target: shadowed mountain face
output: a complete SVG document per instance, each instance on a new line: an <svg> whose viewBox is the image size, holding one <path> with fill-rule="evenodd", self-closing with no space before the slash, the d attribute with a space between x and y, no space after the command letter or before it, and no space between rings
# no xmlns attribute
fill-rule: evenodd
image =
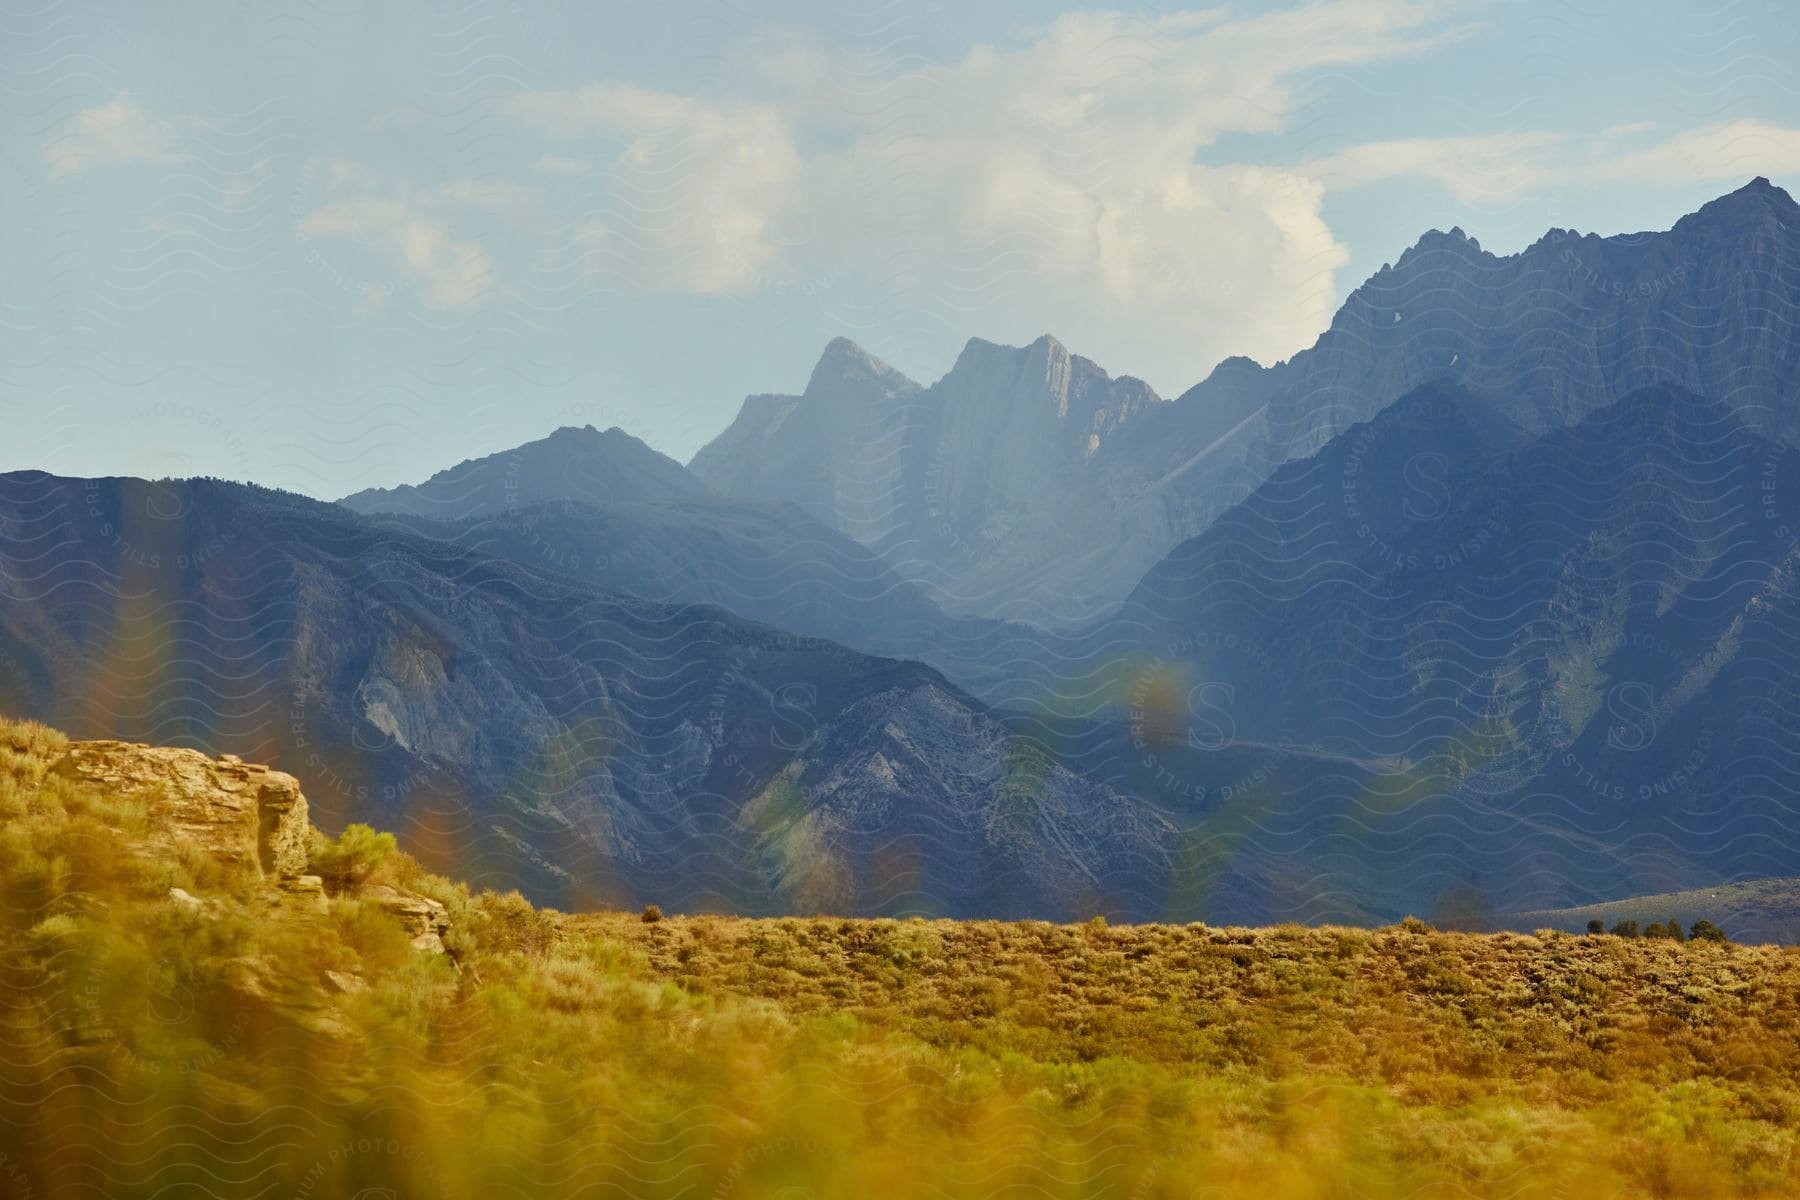
<svg viewBox="0 0 1800 1200"><path fill-rule="evenodd" d="M419 485L356 493L338 503L408 534L510 559L530 569L550 571L647 600L676 605L712 604L790 632L827 638L870 653L954 664L956 646L989 635L991 623L952 619L890 564L879 549L857 541L790 501L723 498L683 468L622 431L565 428L538 442L460 464ZM877 386L892 378L842 342L835 345L839 373Z"/></svg>
<svg viewBox="0 0 1800 1200"><path fill-rule="evenodd" d="M1353 293L1315 346L1272 368L1233 358L1174 402L1162 402L1132 379L1114 379L1047 339L1019 350L972 342L947 377L921 392L879 367L839 386L838 359L872 360L835 342L802 399L752 398L729 430L692 460L693 471L725 495L792 499L855 538L878 546L950 610L1050 622L1082 620L1121 598L1159 558L1245 496L1280 464L1309 454L1423 383L1450 379L1493 404L1508 422L1532 434L1568 424L1640 387L1671 382L1713 399L1749 427L1786 442L1800 438L1800 413L1790 403L1800 367L1792 336L1800 287L1800 210L1786 193L1760 178L1661 232L1603 238L1555 229L1519 255L1495 257L1459 231L1430 233Z"/></svg>
<svg viewBox="0 0 1800 1200"><path fill-rule="evenodd" d="M563 428L545 439L446 469L420 485L363 491L338 502L413 535L511 559L530 569L550 571L655 602L677 605L712 604L787 631L828 638L864 652L936 661L943 649L987 632L982 623L953 620L891 565L878 549L857 541L790 501L725 498L716 494L683 467L618 429L599 431ZM896 377L840 340L827 356L840 389L862 385L883 398L894 394ZM807 412L800 424L817 432L830 424L819 413ZM726 458L725 463L754 463L754 449Z"/></svg>
<svg viewBox="0 0 1800 1200"><path fill-rule="evenodd" d="M1157 564L1112 621L1060 645L1053 687L1067 710L1098 716L1125 676L1133 719L1221 742L1297 744L1369 770L1360 797L1342 797L1345 820L1278 821L1260 813L1247 853L1314 861L1343 888L1387 894L1423 910L1447 896L1480 897L1490 909L1536 907L1795 871L1800 863L1792 833L1800 765L1788 735L1800 713L1800 453L1743 426L1740 412L1673 387L1641 390L1579 422L1527 440L1480 398L1448 384L1414 392L1309 459L1283 466L1248 500ZM1330 787L1306 796L1274 796L1275 808L1318 815L1330 806Z"/></svg>
<svg viewBox="0 0 1800 1200"><path fill-rule="evenodd" d="M829 638L865 652L918 657L955 624L914 585L903 580L872 551L784 502L729 502L712 498L689 501L589 504L572 500L526 507L459 521L377 515L371 519L417 536L511 559L529 568L550 571L652 601L674 605L710 605L796 633Z"/></svg>
<svg viewBox="0 0 1800 1200"><path fill-rule="evenodd" d="M399 829L427 859L469 864L479 880L574 905L657 901L687 909L1002 912L1143 911L1158 902L1170 827L1144 806L1072 773L921 665L867 657L821 640L783 633L712 608L660 605L489 556L294 496L204 481L163 484L0 475L0 708L88 732L235 752L303 773L323 823L372 818Z"/></svg>

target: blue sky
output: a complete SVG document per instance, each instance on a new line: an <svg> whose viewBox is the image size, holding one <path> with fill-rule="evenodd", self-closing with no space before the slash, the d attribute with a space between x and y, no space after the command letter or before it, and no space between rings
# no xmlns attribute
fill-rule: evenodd
<svg viewBox="0 0 1800 1200"><path fill-rule="evenodd" d="M1430 228L1459 225L1493 251L1518 250L1552 225L1608 233L1658 228L1755 175L1800 184L1800 21L1783 3L1621 4L1368 0L1280 6L1085 8L1016 3L745 6L704 1L637 6L516 0L270 3L165 7L123 3L10 5L0 12L0 273L0 399L9 417L0 468L252 479L324 497L406 481L570 424L620 425L682 461L732 419L745 393L799 390L825 341L846 335L925 383L943 374L969 336L1022 344L1047 331L1102 365L1176 395L1233 352L1271 362L1309 345L1346 292Z"/></svg>

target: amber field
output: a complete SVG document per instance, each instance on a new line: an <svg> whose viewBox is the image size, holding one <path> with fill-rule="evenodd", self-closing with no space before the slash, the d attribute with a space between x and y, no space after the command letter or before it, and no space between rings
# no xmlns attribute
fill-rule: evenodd
<svg viewBox="0 0 1800 1200"><path fill-rule="evenodd" d="M556 913L430 875L371 832L313 841L329 904L280 903L259 874L194 851L150 853L144 803L45 775L63 740L39 725L0 725L0 1195L11 1197L978 1197L1786 1197L1800 1194L1800 955L1785 948L1603 936L1438 933L1415 921L1383 929L1019 923ZM448 953L423 952L369 896L384 883L443 903Z"/></svg>

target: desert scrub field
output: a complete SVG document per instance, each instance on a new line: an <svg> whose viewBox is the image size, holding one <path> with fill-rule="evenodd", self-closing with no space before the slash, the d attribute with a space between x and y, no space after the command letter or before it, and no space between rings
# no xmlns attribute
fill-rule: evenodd
<svg viewBox="0 0 1800 1200"><path fill-rule="evenodd" d="M376 1187L400 1196L839 1197L1782 1197L1800 1194L1795 1102L1800 1069L1800 959L1783 948L1595 936L1438 934L1415 922L1381 930L715 917L648 914L563 915L428 875L369 830L316 841L311 858L331 897L298 903L247 867L155 843L146 805L45 772L63 741L39 726L2 725L0 741L0 1195L33 1197L352 1196ZM380 899L386 888L434 900L446 913L445 952L419 949Z"/></svg>

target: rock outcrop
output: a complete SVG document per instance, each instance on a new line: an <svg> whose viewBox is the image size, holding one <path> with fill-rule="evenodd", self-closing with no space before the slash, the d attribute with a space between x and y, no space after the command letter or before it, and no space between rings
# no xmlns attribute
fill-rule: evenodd
<svg viewBox="0 0 1800 1200"><path fill-rule="evenodd" d="M447 911L440 902L386 885L377 885L364 889L359 895L360 899L372 902L398 919L415 949L436 953L444 953L446 949L441 937L449 931Z"/></svg>
<svg viewBox="0 0 1800 1200"><path fill-rule="evenodd" d="M257 869L271 884L266 895L271 909L315 916L328 911L330 901L319 876L306 873L311 832L307 802L294 776L226 754L214 760L200 751L115 741L72 742L63 756L49 768L49 775L80 780L113 793L147 799L153 841L198 846L223 861ZM444 954L443 935L449 931L448 914L442 903L382 883L356 890L354 898L372 903L396 918L417 950ZM183 910L202 915L215 914L217 903L171 887L170 900Z"/></svg>
<svg viewBox="0 0 1800 1200"><path fill-rule="evenodd" d="M309 833L308 806L296 777L228 755L213 759L199 751L114 741L72 742L63 757L49 768L52 775L82 780L120 794L142 796L149 802L153 826L163 835L199 845L225 861L254 867L265 875L280 879L300 877L307 866Z"/></svg>

